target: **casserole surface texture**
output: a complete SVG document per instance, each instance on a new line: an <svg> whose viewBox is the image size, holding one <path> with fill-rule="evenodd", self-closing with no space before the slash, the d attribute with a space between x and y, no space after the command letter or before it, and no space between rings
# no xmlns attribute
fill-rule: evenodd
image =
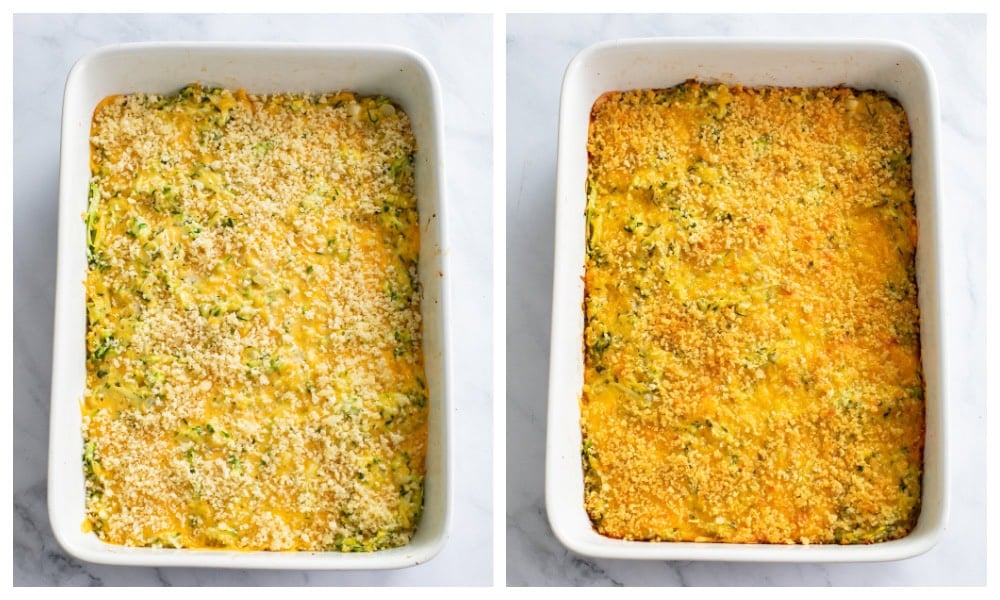
<svg viewBox="0 0 1000 600"><path fill-rule="evenodd" d="M105 98L93 114L91 194L87 212L87 391L83 401L84 467L87 477L87 523L104 542L137 546L274 550L368 551L405 545L412 538L421 514L428 411L421 338L420 285L416 276L420 243L413 173L415 143L406 114L387 98L348 94L259 96L193 85L172 96L137 94Z"/></svg>
<svg viewBox="0 0 1000 600"><path fill-rule="evenodd" d="M917 236L910 165L910 133L905 111L884 93L840 88L749 88L688 82L675 88L606 93L594 103L588 141L587 254L585 278L584 385L580 401L586 510L599 534L628 540L787 543L873 543L907 536L919 516L924 423L924 399L914 258Z"/></svg>

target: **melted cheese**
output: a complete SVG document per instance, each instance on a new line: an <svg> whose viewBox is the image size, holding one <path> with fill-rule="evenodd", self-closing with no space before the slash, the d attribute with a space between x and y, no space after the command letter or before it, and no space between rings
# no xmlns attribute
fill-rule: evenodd
<svg viewBox="0 0 1000 600"><path fill-rule="evenodd" d="M420 291L417 275L419 236L412 163L415 145L407 116L387 99L349 94L257 96L192 86L173 96L136 95L107 97L96 109L92 129L92 184L88 211L87 344L89 353L86 397L82 401L88 498L86 526L107 542L126 545L248 549L365 551L407 544L420 518L425 457L427 398L421 342Z"/></svg>
<svg viewBox="0 0 1000 600"><path fill-rule="evenodd" d="M589 138L586 289L585 382L581 401L586 508L600 534L624 539L788 543L867 543L902 537L911 530L919 510L924 417L914 259L917 234L911 182L909 129L903 109L883 94L845 89L748 89L690 82L675 88L608 93L595 102Z"/></svg>

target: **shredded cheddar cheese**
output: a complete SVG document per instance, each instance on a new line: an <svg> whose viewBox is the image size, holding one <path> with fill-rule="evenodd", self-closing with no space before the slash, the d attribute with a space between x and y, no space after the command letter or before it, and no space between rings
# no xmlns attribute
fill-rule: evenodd
<svg viewBox="0 0 1000 600"><path fill-rule="evenodd" d="M259 96L193 85L169 97L143 94L107 97L95 110L92 126L92 178L88 210L87 341L87 390L82 402L88 528L105 542L135 546L285 550L369 551L407 544L416 529L422 508L428 394L423 365L418 265L419 231L412 167L415 145L407 115L386 98L350 94Z"/></svg>
<svg viewBox="0 0 1000 600"><path fill-rule="evenodd" d="M871 543L903 537L912 529L919 511L924 427L924 410L914 258L917 234L911 179L909 126L903 109L883 93L839 88L746 88L690 82L674 88L607 93L594 104L589 139L585 329L585 381L581 401L586 508L599 534L629 540L788 543Z"/></svg>

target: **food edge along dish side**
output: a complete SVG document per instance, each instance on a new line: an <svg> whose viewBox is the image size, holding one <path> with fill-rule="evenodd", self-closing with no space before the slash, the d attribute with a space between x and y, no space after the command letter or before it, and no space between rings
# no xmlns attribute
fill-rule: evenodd
<svg viewBox="0 0 1000 600"><path fill-rule="evenodd" d="M886 95L840 88L747 88L691 82L674 88L606 94L594 105L595 116L611 97L625 105L603 141L591 139L590 156L618 163L598 182L588 175L585 365L586 380L581 405L586 505L600 534L635 540L783 543L870 543L906 536L919 512L924 413L914 259L916 235L910 168L910 141L905 112ZM770 97L780 124L745 111L745 102L765 105ZM668 136L627 139L652 120L666 129ZM866 126L882 135L875 157L869 154ZM760 163L771 169L767 183L746 178ZM740 195L763 191L764 212ZM749 117L740 128L725 123L738 111ZM681 114L672 120L656 112L672 104ZM614 200L604 212L597 203L602 195Z"/></svg>

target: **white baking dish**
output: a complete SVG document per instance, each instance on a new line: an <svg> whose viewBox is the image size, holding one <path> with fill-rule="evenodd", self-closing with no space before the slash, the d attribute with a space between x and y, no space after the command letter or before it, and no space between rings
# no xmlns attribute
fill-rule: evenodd
<svg viewBox="0 0 1000 600"><path fill-rule="evenodd" d="M571 550L589 556L625 559L825 562L894 560L927 552L945 528L948 491L940 277L941 270L938 171L938 104L934 80L927 62L917 51L900 44L887 42L702 39L637 39L599 43L580 52L569 65L563 79L559 124L557 194L546 470L546 496L548 517L556 537ZM916 260L922 327L921 338L926 389L926 444L924 458L922 509L916 528L906 538L870 545L793 545L650 542L623 541L602 536L593 530L584 506L579 399L583 378L583 317L585 246L585 199L588 124L592 105L602 93L614 90L670 87L691 78L750 86L829 86L843 84L854 88L883 90L900 101L907 112L911 126L913 181L920 234Z"/></svg>
<svg viewBox="0 0 1000 600"><path fill-rule="evenodd" d="M57 290L55 315L48 486L48 501L51 524L57 540L72 555L91 562L134 565L309 569L375 569L411 566L431 559L448 539L451 500L449 427L450 401L448 299L446 252L441 96L436 76L426 59L409 50L384 46L311 46L280 44L148 43L104 47L81 59L70 72L65 89L61 146ZM84 393L86 367L84 282L87 267L84 214L86 208L89 172L89 133L93 111L99 101L108 95L133 92L170 93L194 81L253 93L354 91L363 94L385 94L401 105L409 116L419 148L416 158L415 174L422 231L419 272L423 290L424 348L430 397L429 438L423 516L416 535L408 546L371 553L305 552L248 552L131 548L107 544L81 529L85 514L80 401Z"/></svg>

